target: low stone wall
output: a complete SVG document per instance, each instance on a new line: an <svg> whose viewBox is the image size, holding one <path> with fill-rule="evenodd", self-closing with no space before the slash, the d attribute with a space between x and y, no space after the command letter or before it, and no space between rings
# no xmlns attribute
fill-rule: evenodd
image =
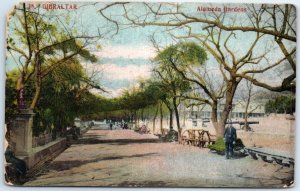
<svg viewBox="0 0 300 191"><path fill-rule="evenodd" d="M37 137L33 137L32 140L32 147L34 148L40 146L42 146L51 142L52 140L53 142L52 133L47 133L49 134L43 134Z"/></svg>
<svg viewBox="0 0 300 191"><path fill-rule="evenodd" d="M17 157L24 160L26 163L28 169L30 169L39 163L41 163L45 162L50 159L56 156L61 153L61 152L67 148L67 143L66 138L61 138L49 143L43 146L37 147L32 149L32 153L28 156L22 157L23 156Z"/></svg>

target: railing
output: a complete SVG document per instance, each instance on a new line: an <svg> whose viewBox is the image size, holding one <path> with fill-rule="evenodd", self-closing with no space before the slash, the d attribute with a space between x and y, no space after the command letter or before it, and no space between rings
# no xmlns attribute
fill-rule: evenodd
<svg viewBox="0 0 300 191"><path fill-rule="evenodd" d="M43 134L38 137L33 137L32 142L32 147L34 148L40 146L42 146L52 141L53 141L52 134L53 133L49 133L47 134Z"/></svg>

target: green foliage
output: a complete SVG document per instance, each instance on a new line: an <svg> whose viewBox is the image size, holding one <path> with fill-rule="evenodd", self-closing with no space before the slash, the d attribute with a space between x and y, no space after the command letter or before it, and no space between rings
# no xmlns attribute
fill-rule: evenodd
<svg viewBox="0 0 300 191"><path fill-rule="evenodd" d="M62 23L61 20L69 20L70 16L68 12L62 14L56 15L54 20L52 15L49 11L41 13L39 7L30 10L22 3L15 6L14 13L9 16L8 28L7 49L14 57L14 59L19 60L21 66L20 68L24 74L25 78L25 92L31 92L26 95L29 98L26 102L26 106L35 109L39 100L40 89L43 84L50 79L63 81L62 80L67 77L66 82L58 85L53 84L54 89L57 91L66 87L71 88L78 87L82 81L86 82L89 80L82 80L86 78L86 74L82 74L82 69L78 63L84 60L84 61L97 62L97 57L90 52L90 45L96 43L100 38L92 37L87 33L77 34L69 23L69 22ZM21 79L15 89L19 90L21 87ZM45 79L48 75L52 75L49 79ZM20 74L16 77L20 79ZM32 89L36 92L32 93Z"/></svg>
<svg viewBox="0 0 300 191"><path fill-rule="evenodd" d="M272 100L270 100L266 103L265 107L266 111L266 113L284 113L293 114L295 111L295 102L296 100L294 96L279 96Z"/></svg>
<svg viewBox="0 0 300 191"><path fill-rule="evenodd" d="M214 150L218 152L224 152L225 150L225 144L223 138L220 138L216 140L215 144L209 145L208 146L209 149Z"/></svg>
<svg viewBox="0 0 300 191"><path fill-rule="evenodd" d="M185 67L189 65L202 65L207 59L207 55L204 49L195 43L193 42L181 42L174 45L172 45L164 49L155 59L155 60L160 62L166 64L166 65L175 64L179 67Z"/></svg>
<svg viewBox="0 0 300 191"><path fill-rule="evenodd" d="M5 120L7 124L11 118L12 119L14 115L18 112L16 100L15 101L16 96L16 92L14 86L15 88L15 82L11 77L7 77L6 81L5 92L6 97L5 98Z"/></svg>
<svg viewBox="0 0 300 191"><path fill-rule="evenodd" d="M167 47L163 50L156 56L155 61L158 64L155 70L160 80L160 87L166 92L165 96L165 103L167 100L167 98L173 98L177 99L179 95L182 95L191 90L191 86L190 82L185 78L193 66L200 66L204 64L207 59L207 55L204 49L195 43L193 42L179 42L179 43Z"/></svg>
<svg viewBox="0 0 300 191"><path fill-rule="evenodd" d="M151 117L157 114L158 108L158 103L162 100L166 99L168 95L161 85L161 83L157 81L148 80L140 82L140 87L135 87L130 89L124 90L121 96L117 98L110 98L112 99L104 98L100 98L96 101L94 103L97 109L95 110L89 110L85 112L87 114L82 116L85 119L105 119L110 118L114 120L122 120L128 121L139 118ZM166 113L164 106L163 108L163 113Z"/></svg>
<svg viewBox="0 0 300 191"><path fill-rule="evenodd" d="M44 123L43 123L46 128L49 129L51 128L51 126L54 122L54 115L51 109L47 108L46 110L45 108L43 115L43 119Z"/></svg>
<svg viewBox="0 0 300 191"><path fill-rule="evenodd" d="M202 65L207 59L207 55L204 49L195 43L193 42L180 42L170 46L166 48L162 51L156 56L155 60L158 64L155 70L158 74L159 78L161 79L160 82L164 89L169 91L172 95L179 93L185 92L189 90L190 86L189 82L184 79L181 74L186 72L190 66Z"/></svg>
<svg viewBox="0 0 300 191"><path fill-rule="evenodd" d="M220 138L216 140L215 144L209 145L208 144L208 148L215 151L219 153L224 153L225 151L225 144L223 138ZM239 150L245 147L241 139L237 137L236 142L234 146L234 150Z"/></svg>
<svg viewBox="0 0 300 191"><path fill-rule="evenodd" d="M52 127L55 127L54 131L60 131L68 126L72 126L75 117L87 116L98 112L107 105L109 106L104 99L91 94L86 87L83 81L87 81L89 80L81 65L77 62L72 62L62 64L54 70L49 73L43 80L43 84L39 102L34 111L35 112L33 132L36 137L41 133L53 131ZM16 104L16 96L15 85L20 73L17 71L8 72L8 76L6 82L6 118L7 122L11 119L13 119L13 115L18 112ZM34 93L34 79L30 78L25 87L25 103L29 102Z"/></svg>

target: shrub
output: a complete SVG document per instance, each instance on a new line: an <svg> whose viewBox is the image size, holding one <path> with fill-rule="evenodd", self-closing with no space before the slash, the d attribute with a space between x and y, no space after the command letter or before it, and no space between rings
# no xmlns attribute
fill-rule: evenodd
<svg viewBox="0 0 300 191"><path fill-rule="evenodd" d="M223 138L218 138L220 139L217 139L216 143L212 145L208 145L208 148L215 151L219 153L225 152L225 144ZM236 143L234 146L234 150L239 150L245 147L244 146L244 145L241 139L237 138Z"/></svg>
<svg viewBox="0 0 300 191"><path fill-rule="evenodd" d="M220 138L216 140L215 144L209 145L208 146L209 149L214 150L218 152L224 152L225 150L225 144L223 138Z"/></svg>

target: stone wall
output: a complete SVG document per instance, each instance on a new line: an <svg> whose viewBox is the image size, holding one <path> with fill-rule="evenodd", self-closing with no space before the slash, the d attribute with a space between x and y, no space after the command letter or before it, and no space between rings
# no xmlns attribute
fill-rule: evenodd
<svg viewBox="0 0 300 191"><path fill-rule="evenodd" d="M41 163L45 162L50 159L57 156L59 154L64 150L67 148L67 143L66 138L61 138L54 141L53 141L43 146L37 147L33 149L31 154L28 156L21 156L20 159L22 159L26 162L28 170L29 169L33 167L39 163Z"/></svg>

